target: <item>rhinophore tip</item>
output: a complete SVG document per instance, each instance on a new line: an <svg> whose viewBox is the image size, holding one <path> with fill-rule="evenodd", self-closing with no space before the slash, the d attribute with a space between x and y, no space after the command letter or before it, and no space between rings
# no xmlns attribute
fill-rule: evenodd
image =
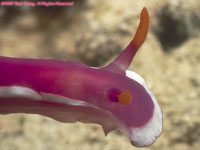
<svg viewBox="0 0 200 150"><path fill-rule="evenodd" d="M140 16L140 21L139 26L133 39L125 49L112 63L105 67L105 69L111 71L119 73L125 73L125 72L130 65L137 51L141 46L144 42L147 36L148 31L149 27L149 17L148 12L146 8L143 8L143 9Z"/></svg>

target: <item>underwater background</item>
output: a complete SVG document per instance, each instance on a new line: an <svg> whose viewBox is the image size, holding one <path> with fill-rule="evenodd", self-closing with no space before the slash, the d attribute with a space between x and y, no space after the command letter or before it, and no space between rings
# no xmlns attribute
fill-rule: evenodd
<svg viewBox="0 0 200 150"><path fill-rule="evenodd" d="M5 56L35 58L44 58L59 59L73 61L79 61L91 66L103 66L111 61L122 51L132 38L138 25L140 12L145 5L150 15L150 29L147 38L145 42L138 52L130 68L142 76L155 96L162 109L164 122L163 127L163 131L161 135L152 146L145 148L141 148L141 150L194 150L199 149L200 145L200 51L200 5L199 0L183 1L185 0L168 0L164 1L156 0L153 1L141 0L70 0L74 2L74 6L52 7L32 6L15 7L17 6L0 6L0 55ZM89 150L134 150L138 149L130 144L129 139L118 131L114 131L105 137L101 126L92 124L72 123L61 123L51 119L37 115L11 114L13 115L0 115L0 150Z"/></svg>

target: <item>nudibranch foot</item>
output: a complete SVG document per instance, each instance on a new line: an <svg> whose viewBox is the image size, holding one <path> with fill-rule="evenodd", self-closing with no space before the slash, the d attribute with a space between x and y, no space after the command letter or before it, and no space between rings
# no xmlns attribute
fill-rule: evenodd
<svg viewBox="0 0 200 150"><path fill-rule="evenodd" d="M96 123L102 126L106 136L112 130L118 129L128 136L132 144L139 147L147 146L152 144L160 134L162 129L162 115L161 110L155 98L148 88L143 79L136 73L127 70L139 47L142 45L146 38L149 25L149 16L145 7L142 11L140 19L140 23L134 38L121 54L110 64L103 68L95 68L79 63L58 60L32 59L0 57L0 114L21 113L34 114L38 114L49 117L61 122L75 122L79 121L85 123Z"/></svg>

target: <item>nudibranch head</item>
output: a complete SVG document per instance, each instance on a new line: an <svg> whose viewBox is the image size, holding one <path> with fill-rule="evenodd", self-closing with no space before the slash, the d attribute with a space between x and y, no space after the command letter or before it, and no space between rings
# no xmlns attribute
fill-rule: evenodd
<svg viewBox="0 0 200 150"><path fill-rule="evenodd" d="M110 64L103 68L93 68L83 64L64 61L36 59L28 59L0 57L0 114L17 113L25 113L38 114L46 116L62 122L75 122L77 121L91 123L97 123L103 126L105 134L106 134L115 129L118 129L127 135L133 145L140 147L151 145L161 133L162 127L162 117L161 110L155 98L146 85L142 77L135 73L127 70L140 46L142 45L146 38L149 25L149 17L146 8L144 8L141 14L139 26L133 39L123 52Z"/></svg>

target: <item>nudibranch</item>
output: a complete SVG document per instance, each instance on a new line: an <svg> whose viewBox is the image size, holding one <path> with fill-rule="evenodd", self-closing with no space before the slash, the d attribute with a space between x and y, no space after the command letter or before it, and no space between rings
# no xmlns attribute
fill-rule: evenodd
<svg viewBox="0 0 200 150"><path fill-rule="evenodd" d="M38 114L52 118L58 121L71 123L79 121L85 123L96 123L102 126L106 136L112 130L118 129L126 135L128 136L132 144L139 147L150 146L160 134L162 129L162 115L161 110L155 98L148 88L143 79L143 78L134 72L127 70L138 49L142 45L146 38L149 26L149 16L145 7L141 13L139 26L133 39L121 54L111 63L105 67L99 68L90 67L84 64L59 60L39 59L28 59L22 58L0 57L0 114L21 113Z"/></svg>

